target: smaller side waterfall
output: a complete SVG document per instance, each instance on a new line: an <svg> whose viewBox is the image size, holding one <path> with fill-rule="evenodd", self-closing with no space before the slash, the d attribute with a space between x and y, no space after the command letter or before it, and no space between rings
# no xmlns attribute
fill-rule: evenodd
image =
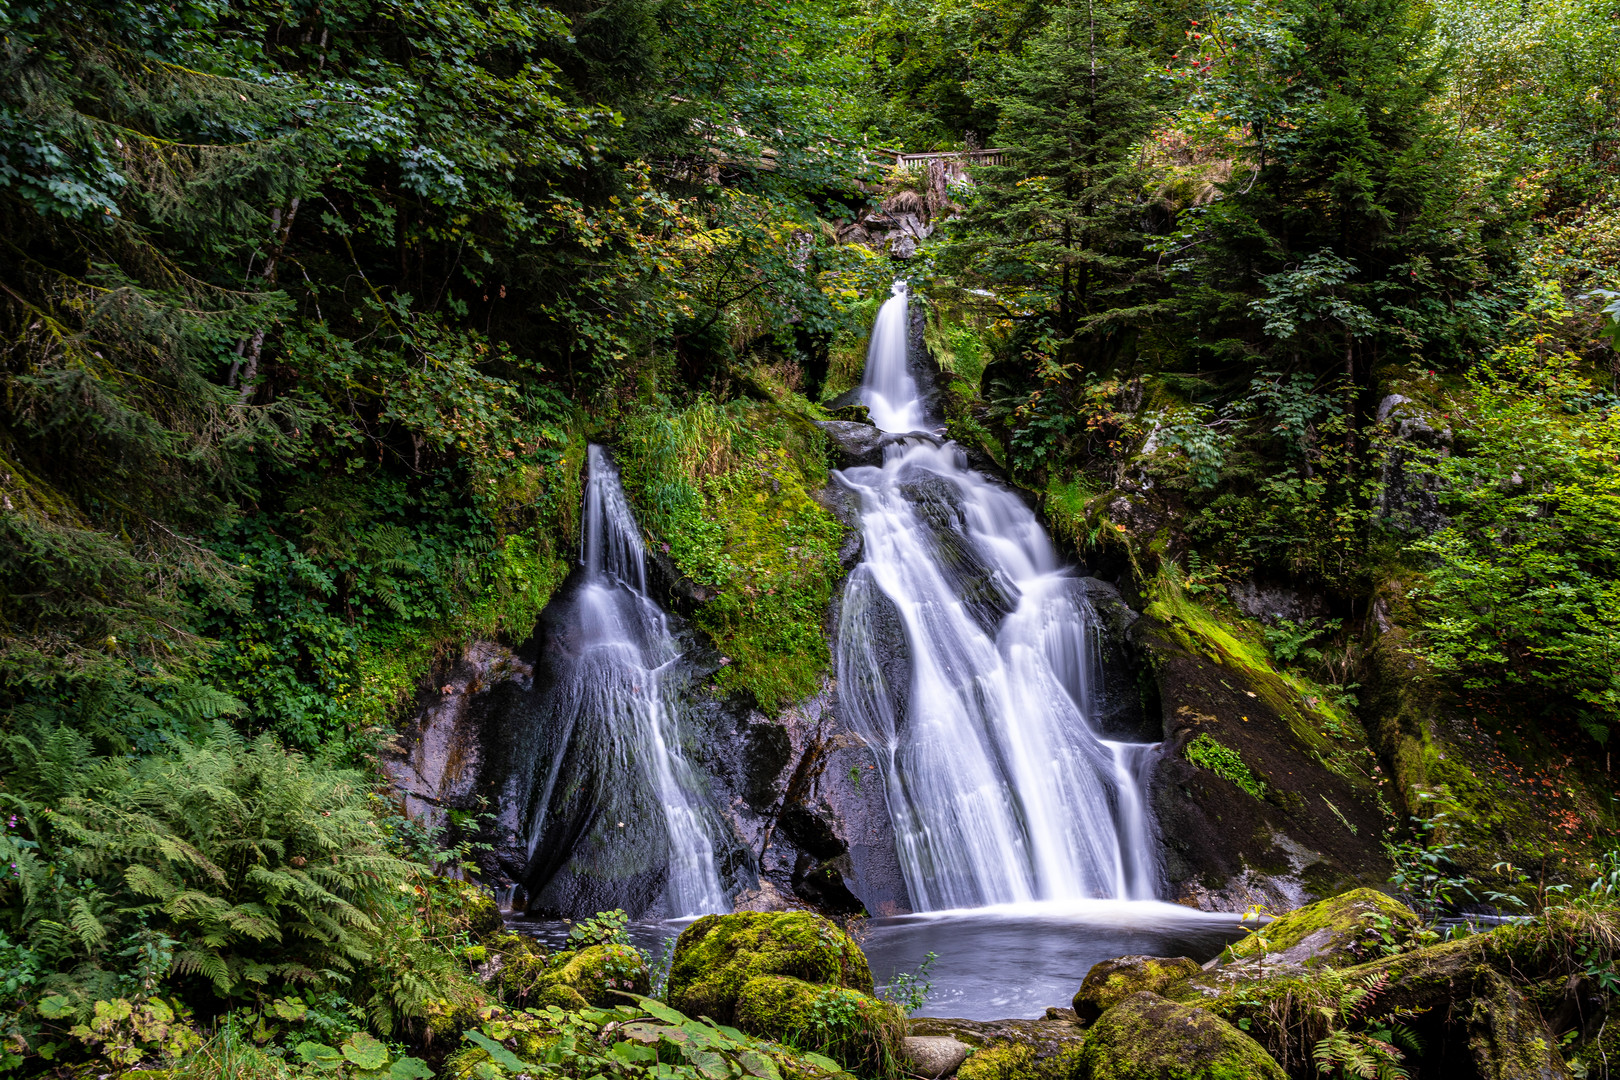
<svg viewBox="0 0 1620 1080"><path fill-rule="evenodd" d="M908 290L906 282L897 280L892 287L892 295L882 306L872 329L865 372L860 395L875 425L885 432L906 432L924 430L927 425L918 385L905 362L909 332ZM873 358L887 358L900 357L899 363L874 363Z"/></svg>
<svg viewBox="0 0 1620 1080"><path fill-rule="evenodd" d="M538 719L542 736L527 811L531 877L541 888L569 894L549 897L548 906L588 911L593 903L623 907L622 895L656 896L661 890L666 915L691 915L729 910L716 868L714 832L698 781L682 751L680 706L664 677L681 653L664 611L647 595L644 547L614 466L601 446L589 446L581 559L584 572L573 601L572 626L551 662L553 679L545 691Z"/></svg>

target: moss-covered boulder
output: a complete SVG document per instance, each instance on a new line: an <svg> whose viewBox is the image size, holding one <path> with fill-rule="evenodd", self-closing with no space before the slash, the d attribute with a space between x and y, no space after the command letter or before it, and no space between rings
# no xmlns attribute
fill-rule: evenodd
<svg viewBox="0 0 1620 1080"><path fill-rule="evenodd" d="M971 1055L956 1072L957 1080L1077 1080L1082 1050L1078 1047L1070 1047L1045 1057L1038 1056L1031 1046L1014 1043L1002 1043L981 1048Z"/></svg>
<svg viewBox="0 0 1620 1080"><path fill-rule="evenodd" d="M1092 1027L1079 1057L1076 1080L1286 1080L1286 1075L1273 1058L1253 1039L1207 1010L1176 1004L1148 991L1131 995L1102 1015Z"/></svg>
<svg viewBox="0 0 1620 1080"><path fill-rule="evenodd" d="M735 1004L735 1026L748 1033L830 1056L860 1075L891 1075L896 1071L904 1029L904 1016L897 1006L857 990L812 983L787 975L758 975L745 982Z"/></svg>
<svg viewBox="0 0 1620 1080"><path fill-rule="evenodd" d="M581 949L554 971L549 981L551 985L575 991L588 1005L604 1006L627 1002L620 992L646 995L650 993L650 974L644 955L632 946L617 944L604 944Z"/></svg>
<svg viewBox="0 0 1620 1080"><path fill-rule="evenodd" d="M1373 946L1385 933L1397 939L1420 928L1422 922L1409 908L1383 893L1367 888L1359 888L1306 906L1276 918L1257 933L1231 945L1223 956L1223 961L1269 966L1297 966L1309 969L1349 966L1372 958Z"/></svg>
<svg viewBox="0 0 1620 1080"><path fill-rule="evenodd" d="M624 1003L625 999L617 991L650 994L650 974L644 956L631 946L614 944L597 945L570 953L549 954L541 945L518 935L505 935L490 942L494 953L484 970L486 984L508 1003L537 1009L552 1005L568 1010Z"/></svg>
<svg viewBox="0 0 1620 1080"><path fill-rule="evenodd" d="M871 994L875 990L867 960L855 942L826 918L807 912L712 914L696 921L679 936L668 980L667 999L671 1006L691 1016L708 1016L724 1024L735 1021L737 1002L745 984L759 975L787 975L805 982L829 985Z"/></svg>
<svg viewBox="0 0 1620 1080"><path fill-rule="evenodd" d="M1102 961L1091 968L1073 999L1073 1009L1082 1022L1093 1022L1105 1011L1135 993L1143 991L1161 994L1170 986L1200 973L1202 967L1195 961L1186 957L1170 958L1136 955Z"/></svg>

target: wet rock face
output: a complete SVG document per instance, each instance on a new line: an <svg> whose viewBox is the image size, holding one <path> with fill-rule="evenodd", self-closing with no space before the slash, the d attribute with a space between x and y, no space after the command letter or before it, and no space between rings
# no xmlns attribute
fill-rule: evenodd
<svg viewBox="0 0 1620 1080"><path fill-rule="evenodd" d="M485 880L496 886L517 884L516 907L535 914L575 918L619 907L635 917L661 914L667 879L667 841L649 787L618 782L600 766L603 748L592 746L548 700L546 690L574 659L576 624L571 581L561 588L533 637L518 653L490 644L474 645L423 701L415 722L405 732L403 752L386 765L413 814L443 826L453 810L478 820L461 835L494 847L477 855ZM671 617L686 650L665 675L683 705L689 736L684 755L702 778L717 826L716 864L726 894L742 905L772 909L809 905L834 913L900 914L910 910L874 758L862 741L840 725L831 687L772 718L711 688L722 658L677 617ZM529 828L550 766L561 760L549 798L548 835L535 845ZM891 676L910 686L902 633Z"/></svg>
<svg viewBox="0 0 1620 1080"><path fill-rule="evenodd" d="M1391 437L1391 445L1381 464L1379 508L1386 520L1400 530L1421 534L1434 533L1450 521L1440 509L1438 480L1422 471L1421 464L1449 454L1453 436L1450 428L1430 411L1401 394L1388 394L1380 403L1374 418Z"/></svg>
<svg viewBox="0 0 1620 1080"><path fill-rule="evenodd" d="M1077 580L1077 586L1095 618L1093 626L1099 652L1101 684L1094 696L1092 721L1104 738L1135 742L1155 742L1161 738L1160 722L1155 705L1157 692L1143 658L1132 636L1132 630L1141 615L1128 605L1117 586L1094 577L1084 577Z"/></svg>
<svg viewBox="0 0 1620 1080"><path fill-rule="evenodd" d="M1169 897L1204 909L1242 912L1257 904L1281 912L1352 887L1387 880L1388 868L1379 841L1384 822L1375 785L1352 770L1333 771L1322 756L1334 748L1324 736L1310 728L1312 721L1296 691L1277 676L1216 651L1205 640L1145 616L1132 629L1132 638L1152 660L1165 742L1152 776L1150 799L1157 817ZM1187 760L1187 747L1205 735L1239 757L1261 787L1258 797L1212 770Z"/></svg>

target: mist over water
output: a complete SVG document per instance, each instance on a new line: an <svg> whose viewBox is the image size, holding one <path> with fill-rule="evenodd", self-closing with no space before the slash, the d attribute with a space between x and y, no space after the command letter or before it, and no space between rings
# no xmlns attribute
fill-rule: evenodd
<svg viewBox="0 0 1620 1080"><path fill-rule="evenodd" d="M931 435L911 434L886 446L883 466L846 469L838 477L860 497L865 556L848 581L841 615L837 669L845 716L872 748L879 761L903 871L915 910L926 911L1081 898L1148 899L1155 897L1158 860L1141 778L1155 747L1103 740L1091 724L1099 661L1092 611L1079 578L1061 562L1036 517L1012 491L967 468L961 449ZM923 402L907 363L906 292L898 284L873 330L862 397L880 429L910 434L926 427Z"/></svg>

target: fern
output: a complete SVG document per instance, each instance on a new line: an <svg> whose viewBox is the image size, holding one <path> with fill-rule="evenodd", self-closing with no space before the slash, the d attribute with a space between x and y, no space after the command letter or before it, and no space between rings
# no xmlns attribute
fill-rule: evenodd
<svg viewBox="0 0 1620 1080"><path fill-rule="evenodd" d="M288 753L267 736L250 743L220 723L209 740L143 759L87 757L85 739L57 727L12 736L13 764L3 773L5 802L28 826L0 833L0 853L18 865L16 874L0 883L11 933L25 939L59 967L107 961L140 921L177 942L171 965L176 976L205 979L217 996L231 998L279 980L336 983L366 971L368 1008L383 1031L445 997L456 978L455 964L412 929L413 906L397 889L424 869L389 852L371 815L363 777Z"/></svg>

